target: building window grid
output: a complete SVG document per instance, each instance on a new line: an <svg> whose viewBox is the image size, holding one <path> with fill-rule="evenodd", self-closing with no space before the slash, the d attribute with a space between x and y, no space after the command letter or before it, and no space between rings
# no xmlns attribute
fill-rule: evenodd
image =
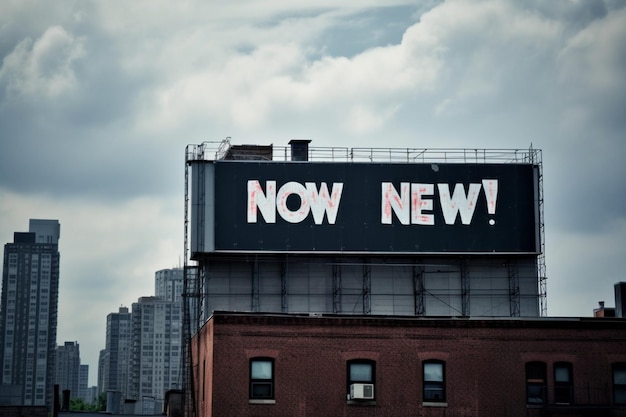
<svg viewBox="0 0 626 417"><path fill-rule="evenodd" d="M613 393L613 398L614 404L621 405L626 405L626 363L617 363L613 365L612 373Z"/></svg>
<svg viewBox="0 0 626 417"><path fill-rule="evenodd" d="M558 404L573 404L574 402L573 368L571 363L567 362L556 362L554 365L554 401Z"/></svg>
<svg viewBox="0 0 626 417"><path fill-rule="evenodd" d="M273 400L275 395L274 390L275 383L274 380L274 359L270 358L252 358L250 361L250 385L249 398L253 400L259 399L264 400Z"/></svg>
<svg viewBox="0 0 626 417"><path fill-rule="evenodd" d="M422 365L423 401L433 403L445 403L446 401L445 361L439 360L425 360Z"/></svg>
<svg viewBox="0 0 626 417"><path fill-rule="evenodd" d="M547 370L545 362L534 361L526 363L526 384L527 404L545 404L547 401L547 385L546 380Z"/></svg>
<svg viewBox="0 0 626 417"><path fill-rule="evenodd" d="M351 389L351 385L356 384L371 384L375 386L376 376L376 363L374 360L364 359L354 359L347 362L347 392L349 396ZM373 394L374 400L376 397L376 391L374 388Z"/></svg>

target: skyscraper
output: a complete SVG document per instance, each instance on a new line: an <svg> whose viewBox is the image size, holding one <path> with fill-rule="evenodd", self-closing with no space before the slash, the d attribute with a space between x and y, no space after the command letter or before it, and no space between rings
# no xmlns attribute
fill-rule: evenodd
<svg viewBox="0 0 626 417"><path fill-rule="evenodd" d="M153 399L155 404L162 403L166 391L175 388L180 388L182 311L183 269L178 268L160 270L155 273L155 297L141 297L132 307L133 337L133 352L130 371L131 387L130 397L142 402L142 410L145 411L147 406L145 399L149 398Z"/></svg>
<svg viewBox="0 0 626 417"><path fill-rule="evenodd" d="M81 365L80 360L79 343L66 341L63 345L58 346L56 353L56 370L55 383L59 385L59 391L69 390L71 399L81 398L86 401L88 372L88 365Z"/></svg>
<svg viewBox="0 0 626 417"><path fill-rule="evenodd" d="M121 398L125 398L128 392L128 374L132 340L131 314L127 307L120 307L118 313L111 313L107 316L106 335L106 347L102 356L103 366L102 386L100 392L114 391L121 393Z"/></svg>
<svg viewBox="0 0 626 417"><path fill-rule="evenodd" d="M183 286L183 268L174 268L172 269L164 269L155 272L155 296L161 298L166 301L175 302L182 302Z"/></svg>
<svg viewBox="0 0 626 417"><path fill-rule="evenodd" d="M58 220L44 220L30 219L28 233L16 232L14 236L14 242L5 244L4 252L0 314L0 396L5 404L38 405L52 406L52 394L54 381L58 302L59 274L59 255L58 244L60 236L60 225Z"/></svg>

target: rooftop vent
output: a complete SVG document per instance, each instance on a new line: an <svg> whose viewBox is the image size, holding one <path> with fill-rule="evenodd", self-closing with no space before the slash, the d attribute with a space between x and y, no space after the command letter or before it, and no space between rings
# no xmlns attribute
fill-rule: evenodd
<svg viewBox="0 0 626 417"><path fill-rule="evenodd" d="M309 144L312 140L304 139L293 139L288 142L291 147L291 161L308 161L308 152Z"/></svg>

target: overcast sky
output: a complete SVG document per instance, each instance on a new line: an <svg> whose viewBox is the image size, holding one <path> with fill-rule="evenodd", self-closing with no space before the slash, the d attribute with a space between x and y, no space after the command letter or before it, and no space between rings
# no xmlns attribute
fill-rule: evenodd
<svg viewBox="0 0 626 417"><path fill-rule="evenodd" d="M90 365L90 385L96 385L98 352L104 348L106 315L154 293L154 271L183 263L184 146L231 137L233 144L274 144L284 147L291 138L312 138L312 146L373 147L543 149L548 310L549 316L590 316L601 299L614 306L613 283L626 279L626 2L609 0L463 1L353 0L335 1L239 0L228 2L192 1L4 1L0 10L0 243L12 242L14 231L27 231L29 218L59 219L61 263L60 306L57 342L79 341L82 361Z"/></svg>

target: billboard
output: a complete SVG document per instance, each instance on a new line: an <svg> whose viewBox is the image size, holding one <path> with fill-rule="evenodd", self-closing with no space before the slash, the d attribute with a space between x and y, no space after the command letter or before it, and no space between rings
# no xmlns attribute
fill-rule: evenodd
<svg viewBox="0 0 626 417"><path fill-rule="evenodd" d="M388 163L237 161L218 160L192 162L192 253L209 252L296 252L361 253L539 253L537 166L532 164Z"/></svg>

